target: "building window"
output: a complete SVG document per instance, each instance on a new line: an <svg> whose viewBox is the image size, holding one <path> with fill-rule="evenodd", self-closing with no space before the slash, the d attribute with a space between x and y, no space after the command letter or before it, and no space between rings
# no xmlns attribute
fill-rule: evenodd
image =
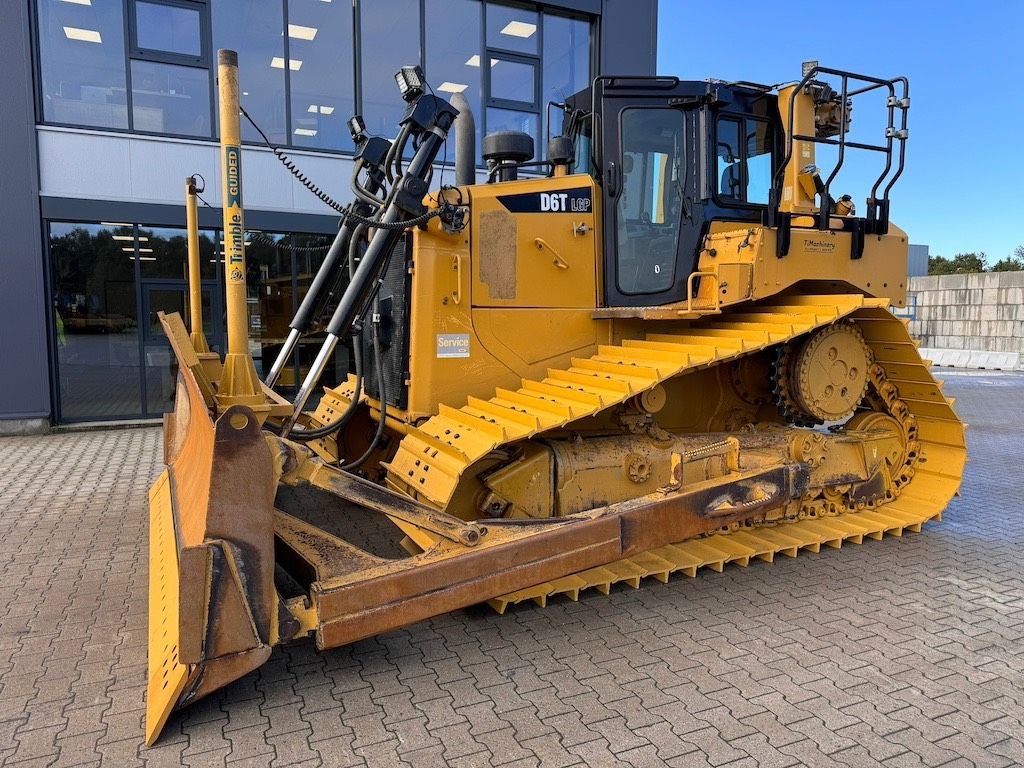
<svg viewBox="0 0 1024 768"><path fill-rule="evenodd" d="M321 0L89 0L37 0L43 121L160 134L213 138L218 135L213 49L228 48L239 52L240 102L275 145L351 152L353 148L346 124L351 115L360 111L371 134L393 138L405 110L392 78L402 65L423 64L429 82L440 96L465 95L476 118L477 148L485 132L516 130L531 134L541 158L548 133L547 103L561 101L587 87L590 80L590 21L479 0L390 0L386 2ZM261 135L243 117L241 129L244 143L263 144Z"/></svg>
<svg viewBox="0 0 1024 768"><path fill-rule="evenodd" d="M62 419L82 421L142 416L143 408L140 389L139 332L135 278L136 258L133 227L129 225L55 223L49 225L49 242L53 268L53 287L59 403Z"/></svg>
<svg viewBox="0 0 1024 768"><path fill-rule="evenodd" d="M139 228L137 232L137 245L142 343L142 362L145 412L147 416L158 416L172 409L177 371L177 363L167 342L158 313L179 312L187 325L189 318L187 273L187 231L182 228ZM199 234L203 323L208 342L217 350L223 350L222 301L215 256L216 232L202 229Z"/></svg>
<svg viewBox="0 0 1024 768"><path fill-rule="evenodd" d="M144 226L118 222L90 223L48 222L49 248L53 278L54 344L57 358L58 422L157 417L172 408L177 365L159 321L159 313L179 312L188 324L187 238L184 228ZM262 377L273 363L289 330L288 326L334 238L323 234L275 233L246 231L249 347L258 371ZM213 351L224 352L226 325L221 232L201 229L199 235L204 332ZM305 375L325 337L325 333L304 335L290 365L285 370L278 386L285 394ZM341 382L348 372L349 352L341 346L326 374L328 379Z"/></svg>
<svg viewBox="0 0 1024 768"><path fill-rule="evenodd" d="M539 55L539 14L534 11L503 6L493 3L487 3L487 32L486 39L488 47L512 52Z"/></svg>
<svg viewBox="0 0 1024 768"><path fill-rule="evenodd" d="M539 96L540 88L540 14L533 11L487 3L485 26L486 57L489 63L485 73L486 132L517 131L529 134L535 142L535 153L540 140L539 129L541 124Z"/></svg>
<svg viewBox="0 0 1024 768"><path fill-rule="evenodd" d="M209 66L207 5L195 0L129 0L130 44L131 128L137 131L207 137L211 135L211 98Z"/></svg>
<svg viewBox="0 0 1024 768"><path fill-rule="evenodd" d="M301 71L305 63L302 59L290 55L285 51L291 40L284 35L284 12L281 0L217 0L212 4L214 49L226 48L238 51L240 99L242 105L275 144L287 144L289 140L287 131L286 64L291 72ZM254 128L243 118L241 122L242 141L263 144L262 139Z"/></svg>
<svg viewBox="0 0 1024 768"><path fill-rule="evenodd" d="M149 61L133 60L131 64L133 129L137 131L208 137L211 133L209 79L208 70Z"/></svg>
<svg viewBox="0 0 1024 768"><path fill-rule="evenodd" d="M41 68L42 116L47 121L105 128L128 129L124 25L123 9L120 0L94 0L89 4L69 3L62 0L38 0L38 34Z"/></svg>
<svg viewBox="0 0 1024 768"><path fill-rule="evenodd" d="M537 103L537 68L535 60L515 60L506 54L494 53L491 60L490 89L490 98L492 102L501 102L533 109Z"/></svg>
<svg viewBox="0 0 1024 768"><path fill-rule="evenodd" d="M192 60L196 63L203 63L203 8L192 4L183 4L150 0L136 0L133 5L135 24L135 43L133 47L133 55L151 54L177 56Z"/></svg>
<svg viewBox="0 0 1024 768"><path fill-rule="evenodd" d="M397 134L399 120L404 116L405 106L399 95L394 76L402 66L421 64L420 41L420 0L393 0L387 3L359 2L362 114L369 133L391 138ZM436 88L439 83L430 83Z"/></svg>
<svg viewBox="0 0 1024 768"><path fill-rule="evenodd" d="M550 113L548 105L552 102L563 103L573 95L591 86L590 62L591 58L590 41L590 24L584 20L545 14L543 20L543 52L542 97L541 101L543 125L542 138L554 135L561 129L560 120L550 127L546 124Z"/></svg>
<svg viewBox="0 0 1024 768"><path fill-rule="evenodd" d="M287 26L290 58L302 62L301 67L289 70L291 110L291 144L296 146L352 151L353 145L346 121L355 111L354 98L353 17L351 5L343 2L289 2Z"/></svg>
<svg viewBox="0 0 1024 768"><path fill-rule="evenodd" d="M425 7L426 65L424 75L441 97L450 99L454 93L461 93L466 98L475 117L476 137L476 146L481 147L481 32L482 6L479 0L426 0Z"/></svg>

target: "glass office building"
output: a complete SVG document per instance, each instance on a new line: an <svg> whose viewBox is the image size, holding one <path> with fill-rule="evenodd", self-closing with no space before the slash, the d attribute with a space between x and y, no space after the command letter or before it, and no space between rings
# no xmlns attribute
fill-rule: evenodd
<svg viewBox="0 0 1024 768"><path fill-rule="evenodd" d="M19 247L4 267L23 270L8 288L26 292L17 311L30 315L32 334L0 341L0 353L27 361L32 372L0 406L0 418L60 422L150 418L164 413L173 397L174 363L156 313L186 310L184 202L184 177L197 172L207 184L200 216L205 329L213 347L224 348L224 319L220 233L216 50L238 50L242 105L253 121L243 120L250 331L257 368L268 365L337 225L336 216L283 169L266 144L282 147L309 177L339 200L347 200L353 145L345 123L352 114L362 114L370 134L393 136L403 108L392 77L400 66L418 62L438 95L464 94L475 113L478 137L495 130L520 130L532 135L541 154L548 134L546 107L588 86L596 72L652 73L657 4L630 0L572 0L530 3L477 0L17 0L18 10L0 33L0 63L20 59L20 67L0 67L0 95L8 106L0 130L10 127L0 161L23 165L33 181L15 193L32 197L0 216ZM281 382L288 387L308 364L301 346ZM39 365L45 365L46 393L39 392Z"/></svg>

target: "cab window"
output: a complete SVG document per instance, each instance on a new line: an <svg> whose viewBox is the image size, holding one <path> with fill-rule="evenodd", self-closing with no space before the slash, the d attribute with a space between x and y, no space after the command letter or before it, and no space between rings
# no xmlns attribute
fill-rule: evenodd
<svg viewBox="0 0 1024 768"><path fill-rule="evenodd" d="M616 216L617 256L617 287L622 294L659 293L673 286L680 222L680 213L684 181L683 152L684 120L679 110L662 108L646 109L631 108L623 111L620 118L622 189L617 201Z"/></svg>
<svg viewBox="0 0 1024 768"><path fill-rule="evenodd" d="M718 197L727 202L761 204L767 204L774 168L772 150L775 143L770 123L751 117L737 117L723 116L717 121L716 142L718 182Z"/></svg>

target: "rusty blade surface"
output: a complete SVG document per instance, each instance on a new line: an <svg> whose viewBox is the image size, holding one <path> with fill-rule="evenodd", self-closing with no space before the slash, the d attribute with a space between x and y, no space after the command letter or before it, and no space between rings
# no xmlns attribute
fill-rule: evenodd
<svg viewBox="0 0 1024 768"><path fill-rule="evenodd" d="M276 478L272 457L256 418L248 407L232 406L214 420L208 409L209 399L191 362L195 356L178 315L160 316L180 366L174 413L164 416L166 472L151 493L151 531L161 532L160 543L150 548L151 595L156 595L158 614L151 613L149 670L150 696L147 705L147 743L156 739L171 709L184 705L250 672L265 661L278 637L278 602L274 587L273 502ZM170 668L180 679L183 667L187 669L185 685L165 688L159 679Z"/></svg>

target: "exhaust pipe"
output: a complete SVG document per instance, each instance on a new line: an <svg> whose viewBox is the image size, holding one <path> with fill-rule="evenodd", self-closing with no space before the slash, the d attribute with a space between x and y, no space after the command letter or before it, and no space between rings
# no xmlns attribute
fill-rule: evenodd
<svg viewBox="0 0 1024 768"><path fill-rule="evenodd" d="M456 144L455 151L455 182L457 186L464 186L476 184L476 170L475 119L468 101L461 92L453 94L451 101L452 106L460 112L454 123Z"/></svg>

